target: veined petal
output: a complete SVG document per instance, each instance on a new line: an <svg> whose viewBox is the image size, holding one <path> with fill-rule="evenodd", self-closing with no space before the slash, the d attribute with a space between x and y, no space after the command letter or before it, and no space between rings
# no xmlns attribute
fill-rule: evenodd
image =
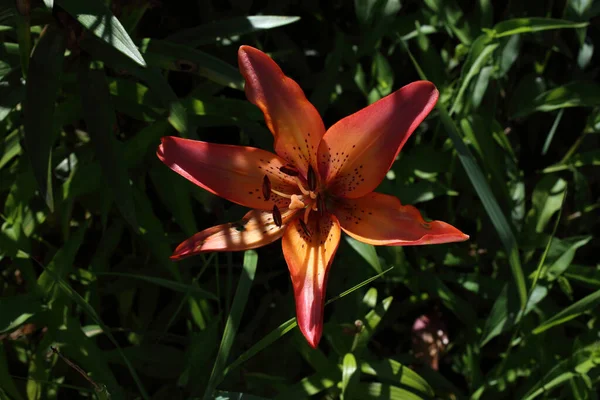
<svg viewBox="0 0 600 400"><path fill-rule="evenodd" d="M407 139L433 108L438 98L438 91L432 83L427 81L417 81L403 87L397 91L365 108L341 120L328 129L321 142L318 150L319 168L321 175L332 192L340 197L355 198L360 197L374 190L382 180Z"/></svg>
<svg viewBox="0 0 600 400"><path fill-rule="evenodd" d="M277 154L297 167L306 179L308 165L312 165L315 171L317 167L316 156L319 143L325 132L324 124L317 110L306 98L303 91L295 81L284 75L281 69L271 58L261 51L249 46L241 46L238 53L238 61L240 70L246 81L245 90L248 99L260 108L264 114L266 123L275 138L274 149Z"/></svg>
<svg viewBox="0 0 600 400"><path fill-rule="evenodd" d="M339 243L341 232L339 224L334 215L326 214L321 217L316 213L312 213L306 226L302 227L301 217L290 222L282 238L283 253L289 269L294 291L298 326L310 345L316 349L321 337L323 326L323 312L328 272Z"/></svg>
<svg viewBox="0 0 600 400"><path fill-rule="evenodd" d="M285 226L297 211L287 209L282 211L282 226L277 226L273 219L272 213L259 210L252 210L245 215L240 221L236 222L219 225L206 229L194 235L180 244L171 257L171 259L177 260L201 253L212 251L236 251L252 249L268 244L278 239L284 234Z"/></svg>
<svg viewBox="0 0 600 400"><path fill-rule="evenodd" d="M287 163L275 154L256 148L208 143L169 136L161 138L161 144L158 149L157 156L171 169L197 185L217 195L244 206L251 208L265 210L271 210L275 204L280 208L286 207L290 201L272 193L268 200L264 199L262 188L265 175L269 178L272 189L285 193L296 193L297 185L293 178L281 172L279 168Z"/></svg>
<svg viewBox="0 0 600 400"><path fill-rule="evenodd" d="M416 208L409 205L403 206L396 197L377 193L371 193L363 197L355 199L343 199L338 201L333 208L333 212L338 219L342 229L353 238L366 243L376 245L418 245L457 242L466 240L470 237L451 225L441 221L426 222Z"/></svg>

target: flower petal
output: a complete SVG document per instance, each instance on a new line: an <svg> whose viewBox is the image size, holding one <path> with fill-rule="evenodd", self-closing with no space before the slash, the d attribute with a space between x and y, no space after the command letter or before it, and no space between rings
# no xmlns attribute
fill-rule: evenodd
<svg viewBox="0 0 600 400"><path fill-rule="evenodd" d="M442 221L436 221L426 222L416 208L409 205L403 206L396 197L378 193L371 193L363 197L355 199L344 199L335 204L333 212L338 219L342 229L350 236L365 243L376 245L418 245L457 242L466 240L470 237L454 227Z"/></svg>
<svg viewBox="0 0 600 400"><path fill-rule="evenodd" d="M240 221L236 222L219 225L206 229L194 235L180 244L176 249L170 259L177 260L201 253L212 251L236 251L252 249L271 243L281 237L285 230L286 225L297 211L287 209L282 212L282 219L283 225L277 226L271 213L266 211L252 210L245 215Z"/></svg>
<svg viewBox="0 0 600 400"><path fill-rule="evenodd" d="M325 132L324 124L317 110L306 98L303 91L295 81L284 75L281 69L271 58L261 51L249 46L241 46L238 53L238 61L240 70L246 81L245 91L248 99L260 108L264 114L266 123L275 138L274 150L277 154L297 167L306 179L309 163L316 170L317 166L316 155L319 143Z"/></svg>
<svg viewBox="0 0 600 400"><path fill-rule="evenodd" d="M339 196L351 198L361 197L375 189L383 179L406 140L434 107L438 97L438 91L432 83L427 81L417 81L403 87L397 91L365 108L341 120L328 129L318 149L319 171L332 192Z"/></svg>
<svg viewBox="0 0 600 400"><path fill-rule="evenodd" d="M310 236L305 231L300 218L296 218L288 225L282 239L283 253L288 265L294 290L298 326L310 345L316 349L321 337L323 326L323 312L328 272L340 240L341 232L339 224L334 216L327 214L321 217L315 213L311 213L307 226Z"/></svg>
<svg viewBox="0 0 600 400"><path fill-rule="evenodd" d="M251 208L266 210L271 210L275 204L280 208L288 207L289 200L272 194L268 200L264 200L263 189L264 176L268 176L272 189L285 193L297 193L297 185L293 178L279 171L279 167L286 165L285 161L270 152L250 147L216 144L169 136L161 138L161 144L158 149L157 156L171 169L197 185L217 195L244 206Z"/></svg>

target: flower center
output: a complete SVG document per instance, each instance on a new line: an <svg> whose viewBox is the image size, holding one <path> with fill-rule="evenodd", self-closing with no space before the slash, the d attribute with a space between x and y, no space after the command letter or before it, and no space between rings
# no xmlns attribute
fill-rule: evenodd
<svg viewBox="0 0 600 400"><path fill-rule="evenodd" d="M317 177L312 167L309 165L306 182L307 188L298 175L298 171L292 167L286 166L282 166L279 171L295 178L296 183L299 190L299 194L289 194L283 193L272 188L270 180L266 175L264 176L262 190L265 200L269 200L271 193L289 200L288 208L292 210L298 210L305 209L303 218L299 220L302 228L309 237L311 234L307 225L309 216L311 211L318 211L322 216L325 211L325 202L322 194L317 188ZM273 206L273 220L279 228L282 224L281 213L276 205Z"/></svg>

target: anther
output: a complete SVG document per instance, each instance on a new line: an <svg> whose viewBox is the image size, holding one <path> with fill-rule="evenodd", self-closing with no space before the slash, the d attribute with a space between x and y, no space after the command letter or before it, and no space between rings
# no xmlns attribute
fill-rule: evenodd
<svg viewBox="0 0 600 400"><path fill-rule="evenodd" d="M325 202L323 196L319 194L317 197L317 210L319 214L322 217L324 215L325 211Z"/></svg>
<svg viewBox="0 0 600 400"><path fill-rule="evenodd" d="M298 219L298 221L301 227L304 232L309 238L312 237L311 233L306 224L302 219Z"/></svg>
<svg viewBox="0 0 600 400"><path fill-rule="evenodd" d="M294 176L294 177L298 175L298 171L292 167L288 166L282 166L278 169L283 173L290 176Z"/></svg>
<svg viewBox="0 0 600 400"><path fill-rule="evenodd" d="M310 167L309 165L307 175L308 186L310 191L314 191L316 188L317 182L315 173L311 165Z"/></svg>
<svg viewBox="0 0 600 400"><path fill-rule="evenodd" d="M263 179L262 189L263 197L265 201L269 200L269 199L271 195L271 183L266 174Z"/></svg>
<svg viewBox="0 0 600 400"><path fill-rule="evenodd" d="M273 220L277 227L281 227L282 225L282 217L280 212L277 206L275 204L272 211L273 219Z"/></svg>

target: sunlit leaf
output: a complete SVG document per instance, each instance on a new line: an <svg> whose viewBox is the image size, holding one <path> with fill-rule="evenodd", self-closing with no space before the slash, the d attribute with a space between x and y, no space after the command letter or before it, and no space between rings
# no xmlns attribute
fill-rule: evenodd
<svg viewBox="0 0 600 400"><path fill-rule="evenodd" d="M58 4L74 17L86 28L96 36L128 57L136 63L142 66L146 65L144 59L128 34L117 18L113 15L103 1L99 0L80 1L78 0L58 0Z"/></svg>
<svg viewBox="0 0 600 400"><path fill-rule="evenodd" d="M166 40L176 43L184 44L191 47L197 47L201 45L215 42L233 36L237 36L259 31L264 30L272 29L299 21L300 17L294 16L284 16L262 15L260 16L250 16L234 18L205 24L192 28L181 30L167 37Z"/></svg>

